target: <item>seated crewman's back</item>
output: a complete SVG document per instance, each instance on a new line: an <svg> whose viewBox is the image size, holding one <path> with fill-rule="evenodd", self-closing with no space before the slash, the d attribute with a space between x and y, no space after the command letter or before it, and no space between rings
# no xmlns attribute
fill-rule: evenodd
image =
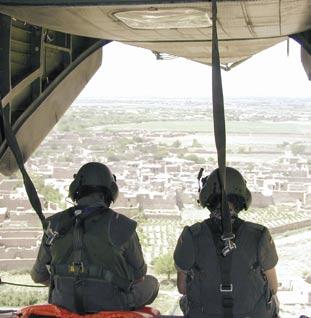
<svg viewBox="0 0 311 318"><path fill-rule="evenodd" d="M261 225L244 221L238 218L238 213L242 210L248 208L251 202L251 195L246 186L246 182L238 171L232 168L226 168L227 177L226 182L227 198L232 219L232 225L237 247L229 256L224 256L222 252L224 244L221 238L222 233L221 214L221 192L219 184L218 169L212 172L210 176L204 180L199 199L201 205L208 208L211 212L210 218L194 225L185 227L178 241L174 254L175 263L178 270L178 289L184 296L181 303L184 311L189 318L211 317L215 318L228 317L243 318L241 317L263 318L275 317L276 309L271 296L276 293L277 285L276 275L271 279L271 272L275 274L274 268L278 260L274 244L268 229Z"/></svg>
<svg viewBox="0 0 311 318"><path fill-rule="evenodd" d="M84 165L74 177L69 189L69 195L77 205L65 211L56 214L49 218L49 228L46 235L42 241L37 259L32 271L32 278L37 282L51 282L49 302L79 313L97 312L104 310L129 310L141 307L152 302L156 297L158 290L158 282L153 276L146 275L147 267L145 263L136 230L137 223L109 208L111 202L117 200L118 190L115 177L105 165L93 162ZM51 276L46 268L50 265Z"/></svg>

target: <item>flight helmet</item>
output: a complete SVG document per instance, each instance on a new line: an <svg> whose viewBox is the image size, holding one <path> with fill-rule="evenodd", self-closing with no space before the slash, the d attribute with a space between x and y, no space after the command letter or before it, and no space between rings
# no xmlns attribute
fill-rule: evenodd
<svg viewBox="0 0 311 318"><path fill-rule="evenodd" d="M110 203L112 200L114 203L118 196L119 191L116 182L116 178L107 166L101 163L97 162L89 162L81 167L78 172L78 173L74 175L74 179L69 187L69 196L73 201L77 201L79 199L87 193L96 192L102 192L108 195Z"/></svg>
<svg viewBox="0 0 311 318"><path fill-rule="evenodd" d="M235 169L230 167L226 167L226 192L228 201L235 203L238 212L244 209L247 210L251 203L252 198L251 194L246 185L246 181L240 173L240 172ZM219 179L219 169L217 168L208 176L202 179L202 188L199 194L199 202L202 207L206 207L212 211L221 199L221 189Z"/></svg>

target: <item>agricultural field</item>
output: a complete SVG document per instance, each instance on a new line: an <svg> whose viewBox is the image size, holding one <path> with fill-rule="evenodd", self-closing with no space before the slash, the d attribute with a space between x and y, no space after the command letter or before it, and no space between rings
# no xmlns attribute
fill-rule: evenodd
<svg viewBox="0 0 311 318"><path fill-rule="evenodd" d="M173 250L183 227L202 220L208 216L208 212L197 208L195 201L197 186L196 174L200 167L205 167L207 173L217 166L213 129L211 103L205 100L186 101L178 100L123 100L78 101L66 114L30 160L29 167L35 167L38 171L41 163L43 172L54 166L76 169L87 160L104 162L116 169L117 180L122 182L121 192L126 189L133 199L140 190L146 194L159 191L158 196L172 200L171 217L160 217L156 215L163 206L156 205L152 211L155 215L145 214L135 205L131 206L138 216L138 232L150 273L157 276L161 282L160 293L154 304L164 314L181 314L178 305L179 294L176 289L176 272L171 270ZM289 177L293 178L292 185L303 192L304 203L296 199L290 202L267 206L263 208L252 208L241 213L241 218L253 222L260 223L271 229L279 255L278 271L281 288L280 295L282 318L296 318L301 314L311 314L305 296L311 284L311 260L306 253L310 250L311 234L311 200L307 201L311 188L311 184L308 180L311 166L311 108L310 100L237 100L231 99L226 110L227 122L227 163L242 170L252 191L261 191L264 184L254 184L257 177L263 182L271 176L271 181L286 182ZM47 299L47 289L32 289L2 285L0 289L0 306L11 306L16 307L43 302ZM0 273L1 278L5 281L31 283L29 272L12 272ZM64 186L59 199L51 189L40 190L40 194L57 204L64 203L69 188ZM185 209L176 209L173 198L176 189L189 194ZM51 168L50 183L61 179L61 175L53 176ZM291 165L285 160L297 159L299 163ZM155 178L159 173L164 179L158 179L158 186ZM287 225L297 224L294 230ZM65 180L68 184L72 174ZM167 167L176 169L170 172ZM285 164L287 171L282 171ZM39 177L46 178L46 173Z"/></svg>
<svg viewBox="0 0 311 318"><path fill-rule="evenodd" d="M206 133L213 132L213 124L211 120L205 120L189 120L169 121L171 120L163 121L149 121L137 123L104 125L106 129L118 131L130 131L136 130L157 131L164 131L196 133L204 132ZM261 134L263 133L267 135L276 134L311 134L311 122L301 122L298 126L296 122L270 122L258 121L254 122L244 121L229 121L226 123L227 133L240 134ZM93 129L99 129L98 126Z"/></svg>
<svg viewBox="0 0 311 318"><path fill-rule="evenodd" d="M176 219L171 220L167 219L149 219L139 221L138 229L141 243L143 247L145 258L150 265L154 259L162 254L172 252L181 233L184 226L192 224L201 221L205 218L194 217L188 220ZM291 224L300 222L302 227L304 222L310 220L310 212L302 210L297 212L294 206L282 205L280 206L271 206L267 208L251 208L247 211L241 212L241 218L247 221L257 223L264 225L273 231L277 232L277 228ZM208 210L201 210L200 215L205 214L206 219L208 216ZM275 233L274 236L279 237L279 233Z"/></svg>

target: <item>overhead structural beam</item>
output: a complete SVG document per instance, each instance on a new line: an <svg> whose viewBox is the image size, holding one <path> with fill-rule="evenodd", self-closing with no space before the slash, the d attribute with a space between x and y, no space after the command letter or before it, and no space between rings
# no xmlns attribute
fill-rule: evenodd
<svg viewBox="0 0 311 318"><path fill-rule="evenodd" d="M29 85L29 83L35 82L34 81L34 80L39 78L42 74L42 70L39 68L30 74L20 82L14 87L11 90L5 97L2 101L3 103L3 105L5 105L9 104L16 94L16 93L21 91Z"/></svg>

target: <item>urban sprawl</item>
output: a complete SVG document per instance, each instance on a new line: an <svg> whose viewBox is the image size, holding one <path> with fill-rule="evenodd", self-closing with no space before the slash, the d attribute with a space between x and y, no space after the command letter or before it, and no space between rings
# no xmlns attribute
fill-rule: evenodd
<svg viewBox="0 0 311 318"><path fill-rule="evenodd" d="M139 222L138 230L145 257L151 271L155 271L154 262L160 255L171 255L182 228L208 217L208 211L200 208L197 203L198 189L197 175L202 166L206 175L218 166L214 140L211 104L206 100L150 99L146 100L117 99L112 100L80 100L75 103L28 161L26 166L36 185L46 217L73 205L68 198L68 187L75 172L86 162L99 161L108 165L116 176L120 192L117 202L111 208L135 219ZM273 235L279 254L278 270L280 283L279 294L284 317L294 317L311 311L311 262L309 253L311 248L311 142L311 100L271 99L250 99L230 99L226 105L227 133L227 164L241 171L253 196L252 205L249 211L241 212L241 218L266 225ZM40 221L31 207L24 189L20 173L8 177L0 176L0 272L30 269L35 259L41 239ZM178 295L175 287L168 285L162 292L157 303L159 308L169 294L171 301L161 310L169 313L175 305Z"/></svg>

